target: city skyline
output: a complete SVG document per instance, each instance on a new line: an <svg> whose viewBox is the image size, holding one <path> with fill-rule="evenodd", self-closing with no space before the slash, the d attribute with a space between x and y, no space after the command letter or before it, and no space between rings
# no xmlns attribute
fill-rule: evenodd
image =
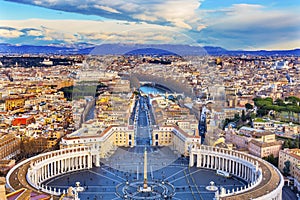
<svg viewBox="0 0 300 200"><path fill-rule="evenodd" d="M297 12L300 6L299 2L291 1L252 1L248 3L244 1L234 0L223 2L215 2L210 0L202 1L196 1L192 0L188 2L182 0L172 1L149 1L145 2L137 1L116 1L112 2L104 1L97 2L90 0L75 2L69 2L54 0L42 0L38 1L21 0L17 1L0 1L0 43L7 43L17 45L70 45L79 46L98 45L104 43L112 43L185 44L205 46L218 46L228 49L240 49L251 50L264 49L268 50L275 49L295 49L300 47L300 30L298 26L300 18Z"/></svg>

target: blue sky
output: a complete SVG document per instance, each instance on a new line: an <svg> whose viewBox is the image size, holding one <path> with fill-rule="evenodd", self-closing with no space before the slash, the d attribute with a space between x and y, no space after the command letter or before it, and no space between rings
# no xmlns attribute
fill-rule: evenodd
<svg viewBox="0 0 300 200"><path fill-rule="evenodd" d="M31 0L0 1L0 43L46 45L95 45L103 43L173 43L182 43L182 44L219 46L229 49L291 49L300 47L300 13L300 0L278 0L274 1L268 0L200 0L149 0L145 1L137 0Z"/></svg>

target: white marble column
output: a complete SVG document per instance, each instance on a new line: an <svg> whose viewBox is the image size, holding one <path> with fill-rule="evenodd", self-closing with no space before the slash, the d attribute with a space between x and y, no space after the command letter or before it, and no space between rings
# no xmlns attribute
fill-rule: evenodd
<svg viewBox="0 0 300 200"><path fill-rule="evenodd" d="M82 168L82 156L80 156L79 159L79 168L77 169L81 170Z"/></svg>
<svg viewBox="0 0 300 200"><path fill-rule="evenodd" d="M211 162L210 155L207 155L207 168L210 168Z"/></svg>
<svg viewBox="0 0 300 200"><path fill-rule="evenodd" d="M100 155L98 153L96 156L96 162L95 166L98 167L100 167Z"/></svg>
<svg viewBox="0 0 300 200"><path fill-rule="evenodd" d="M251 182L252 177L251 174L251 170L252 169L248 168L248 182Z"/></svg>
<svg viewBox="0 0 300 200"><path fill-rule="evenodd" d="M73 156L70 160L70 167L73 172L74 169L74 158Z"/></svg>
<svg viewBox="0 0 300 200"><path fill-rule="evenodd" d="M192 167L194 166L194 156L191 152L189 159L189 166Z"/></svg>
<svg viewBox="0 0 300 200"><path fill-rule="evenodd" d="M59 174L63 173L61 172L62 166L62 160L60 159L58 163L58 170Z"/></svg>
<svg viewBox="0 0 300 200"><path fill-rule="evenodd" d="M65 164L65 159L62 159L61 162L61 172L62 174L65 170L65 167L64 162Z"/></svg>
<svg viewBox="0 0 300 200"><path fill-rule="evenodd" d="M201 155L199 152L197 155L197 162L196 166L200 168L201 166Z"/></svg>
<svg viewBox="0 0 300 200"><path fill-rule="evenodd" d="M68 158L68 170L71 171L71 158Z"/></svg>
<svg viewBox="0 0 300 200"><path fill-rule="evenodd" d="M76 170L77 168L77 157L74 157L73 160L73 169Z"/></svg>
<svg viewBox="0 0 300 200"><path fill-rule="evenodd" d="M48 174L48 170L49 170L47 167L47 165L44 165L44 176L43 180L45 180L46 179L48 175L46 174Z"/></svg>
<svg viewBox="0 0 300 200"><path fill-rule="evenodd" d="M87 165L86 161L87 163L86 158L86 154L83 158L83 164L85 168Z"/></svg>
<svg viewBox="0 0 300 200"><path fill-rule="evenodd" d="M42 180L43 172L41 167L39 171L40 174L39 175L40 177L39 182L43 181Z"/></svg>
<svg viewBox="0 0 300 200"><path fill-rule="evenodd" d="M52 176L55 176L56 172L56 161L54 161L53 164L53 172Z"/></svg>
<svg viewBox="0 0 300 200"><path fill-rule="evenodd" d="M88 157L88 168L92 168L92 156L90 154Z"/></svg>
<svg viewBox="0 0 300 200"><path fill-rule="evenodd" d="M49 178L53 176L54 170L54 163L52 162L48 165L50 165L50 173Z"/></svg>
<svg viewBox="0 0 300 200"><path fill-rule="evenodd" d="M225 171L225 160L223 156L222 159L222 166L221 170L224 171Z"/></svg>
<svg viewBox="0 0 300 200"><path fill-rule="evenodd" d="M49 169L49 173L48 178L50 178L52 176L53 172L53 163L49 163L48 165Z"/></svg>
<svg viewBox="0 0 300 200"><path fill-rule="evenodd" d="M42 181L43 180L44 172L43 166L42 168L41 166L41 170L40 181Z"/></svg>
<svg viewBox="0 0 300 200"><path fill-rule="evenodd" d="M49 171L49 169L47 165L44 166L45 174L44 179L42 180L44 180L48 177Z"/></svg>

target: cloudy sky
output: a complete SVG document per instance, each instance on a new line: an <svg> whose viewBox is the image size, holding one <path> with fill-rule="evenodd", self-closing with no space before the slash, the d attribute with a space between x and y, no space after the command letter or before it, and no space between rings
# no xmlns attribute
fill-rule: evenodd
<svg viewBox="0 0 300 200"><path fill-rule="evenodd" d="M6 1L0 0L0 43L42 45L82 45L91 44L96 45L104 43L155 43L186 44L206 46L219 46L228 49L291 49L300 47L300 0L186 0L10 0Z"/></svg>

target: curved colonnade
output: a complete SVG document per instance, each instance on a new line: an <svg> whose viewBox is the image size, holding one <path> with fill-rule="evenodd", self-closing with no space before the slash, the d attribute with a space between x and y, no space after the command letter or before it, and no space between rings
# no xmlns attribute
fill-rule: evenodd
<svg viewBox="0 0 300 200"><path fill-rule="evenodd" d="M190 166L194 166L196 163L196 167L214 170L221 170L229 173L244 180L249 184L245 186L231 191L221 188L216 193L216 199L224 199L228 200L235 199L254 199L261 200L263 199L282 200L282 188L284 184L283 178L278 169L261 159L251 155L240 152L214 147L202 145L192 145L190 151ZM75 147L46 153L33 157L21 162L11 169L6 177L8 187L13 190L17 189L10 183L11 179L10 176L14 174L20 167L28 165L28 166L25 170L26 182L30 184L30 186L38 191L58 196L66 192L59 189L47 187L42 184L46 180L71 172L91 168L93 164L99 167L100 163L100 158L96 147ZM17 173L22 173L23 169Z"/></svg>
<svg viewBox="0 0 300 200"><path fill-rule="evenodd" d="M93 164L100 167L100 161L98 153L96 148L83 146L82 147L78 147L59 150L41 154L25 160L12 168L9 172L6 178L7 186L13 190L15 189L11 182L10 176L19 168L27 164L29 165L25 173L27 183L35 189L49 194L59 196L66 192L56 188L52 188L44 185L42 183L47 180L63 174L80 170L92 168Z"/></svg>
<svg viewBox="0 0 300 200"><path fill-rule="evenodd" d="M232 175L241 178L249 184L231 191L221 187L221 190L216 192L216 199L254 199L261 200L259 199L282 200L282 188L284 184L283 177L277 168L263 160L257 157L244 153L236 151L209 146L201 145L192 145L190 153L190 166L194 166L196 163L196 167L214 170L221 170L229 173Z"/></svg>

